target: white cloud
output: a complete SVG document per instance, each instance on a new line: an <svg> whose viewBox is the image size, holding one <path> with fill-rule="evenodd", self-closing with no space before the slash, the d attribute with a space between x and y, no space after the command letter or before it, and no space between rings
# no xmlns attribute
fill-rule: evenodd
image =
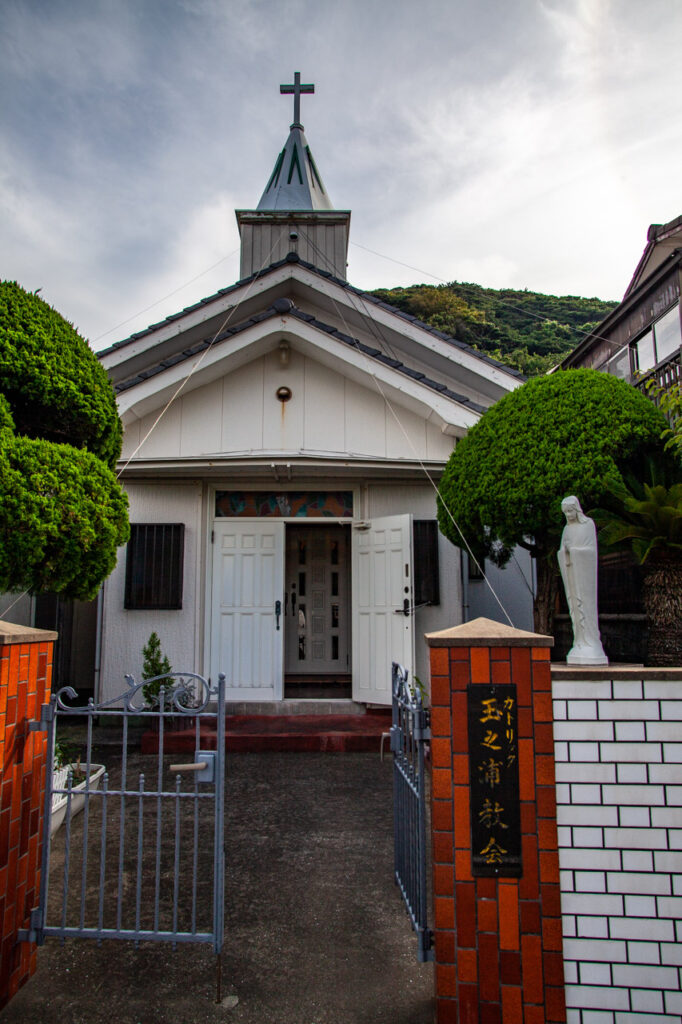
<svg viewBox="0 0 682 1024"><path fill-rule="evenodd" d="M237 258L186 284L238 245L233 208L256 206L291 120L291 99L276 92L298 70L316 85L316 96L303 98L302 114L311 147L334 204L353 210L351 240L446 280L474 279L482 284L615 297L622 293L644 244L648 224L679 215L679 168L682 156L678 111L681 77L676 51L682 11L665 0L478 0L424 0L394 5L349 0L342 6L303 0L145 0L144 4L98 0L5 0L0 41L0 94L12 97L0 114L0 273L44 289L57 307L93 338L179 288L177 293L124 326L126 334L238 278ZM356 248L351 248L350 279L361 287L415 282L421 274Z"/></svg>

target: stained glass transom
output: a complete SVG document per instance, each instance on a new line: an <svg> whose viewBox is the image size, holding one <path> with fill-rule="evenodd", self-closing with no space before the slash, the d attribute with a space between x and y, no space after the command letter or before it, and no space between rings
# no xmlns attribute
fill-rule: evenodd
<svg viewBox="0 0 682 1024"><path fill-rule="evenodd" d="M267 492L217 491L216 496L215 511L216 517L254 517L351 518L353 514L353 491L327 492Z"/></svg>

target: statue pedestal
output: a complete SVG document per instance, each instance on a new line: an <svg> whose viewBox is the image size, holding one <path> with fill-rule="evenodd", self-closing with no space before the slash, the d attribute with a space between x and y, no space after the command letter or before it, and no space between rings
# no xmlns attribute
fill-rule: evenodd
<svg viewBox="0 0 682 1024"><path fill-rule="evenodd" d="M576 665L608 665L608 658L605 654L603 648L600 644L591 648L583 647L576 649L575 647L570 650L566 657L566 663Z"/></svg>

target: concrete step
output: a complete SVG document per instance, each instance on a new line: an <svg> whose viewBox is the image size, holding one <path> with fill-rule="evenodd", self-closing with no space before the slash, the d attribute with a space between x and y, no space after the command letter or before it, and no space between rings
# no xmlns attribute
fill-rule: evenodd
<svg viewBox="0 0 682 1024"><path fill-rule="evenodd" d="M390 709L363 714L269 715L230 715L226 720L226 748L228 753L267 751L323 751L330 752L373 751L380 752L382 735L390 730L391 722ZM182 731L166 732L164 736L164 753L195 753L195 729L190 728ZM141 738L142 753L156 753L158 749L158 733L149 729ZM216 731L204 725L200 734L200 744L204 750L216 749Z"/></svg>
<svg viewBox="0 0 682 1024"><path fill-rule="evenodd" d="M367 706L348 699L312 699L298 698L279 701L226 701L226 715L259 716L330 715L365 715Z"/></svg>

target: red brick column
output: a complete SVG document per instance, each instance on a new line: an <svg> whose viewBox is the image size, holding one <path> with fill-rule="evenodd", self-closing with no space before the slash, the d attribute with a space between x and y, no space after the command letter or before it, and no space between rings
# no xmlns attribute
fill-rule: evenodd
<svg viewBox="0 0 682 1024"><path fill-rule="evenodd" d="M553 638L517 630L485 619L478 619L446 631L427 635L430 652L432 720L432 823L437 1012L437 1024L539 1024L566 1021L565 1010L549 651ZM468 684L516 684L518 707L518 751L522 861L522 877L472 877L467 690Z"/></svg>
<svg viewBox="0 0 682 1024"><path fill-rule="evenodd" d="M42 806L46 774L46 733L28 731L28 721L40 718L40 705L49 701L54 641L57 633L0 622L0 762L2 766L0 794L0 1008L4 1006L36 969L36 945L17 942L17 930L29 927L30 910L37 905L39 892L42 824Z"/></svg>

